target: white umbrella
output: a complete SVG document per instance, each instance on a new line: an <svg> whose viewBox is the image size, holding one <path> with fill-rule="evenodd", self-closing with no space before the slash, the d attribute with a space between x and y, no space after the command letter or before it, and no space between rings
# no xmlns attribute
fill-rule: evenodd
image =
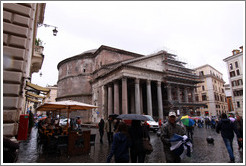
<svg viewBox="0 0 246 166"><path fill-rule="evenodd" d="M36 110L39 111L51 111L62 110L66 110L67 112L68 117L67 117L69 120L69 114L71 111L82 110L87 110L95 108L97 108L97 106L92 105L80 102L69 100L65 100L67 101L50 102L45 103L39 106Z"/></svg>

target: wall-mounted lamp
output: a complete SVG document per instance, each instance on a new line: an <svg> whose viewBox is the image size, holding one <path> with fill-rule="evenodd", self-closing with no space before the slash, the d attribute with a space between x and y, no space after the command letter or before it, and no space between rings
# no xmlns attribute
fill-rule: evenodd
<svg viewBox="0 0 246 166"><path fill-rule="evenodd" d="M52 25L44 24L38 23L38 27L44 26L47 27L54 27L56 29L53 29L53 35L56 36L58 32L57 27Z"/></svg>

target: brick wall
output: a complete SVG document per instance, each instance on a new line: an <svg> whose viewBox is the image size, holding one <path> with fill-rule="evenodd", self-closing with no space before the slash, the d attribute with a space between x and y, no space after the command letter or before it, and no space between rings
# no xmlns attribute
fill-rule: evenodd
<svg viewBox="0 0 246 166"><path fill-rule="evenodd" d="M37 23L38 19L37 10L40 9L40 5L44 5L45 4L25 3L3 3L3 69L3 135L10 136L17 135L18 127L19 115L25 112L25 84L29 76L30 79L30 73L31 59L33 54L34 42L36 35ZM42 15L44 14L42 10Z"/></svg>

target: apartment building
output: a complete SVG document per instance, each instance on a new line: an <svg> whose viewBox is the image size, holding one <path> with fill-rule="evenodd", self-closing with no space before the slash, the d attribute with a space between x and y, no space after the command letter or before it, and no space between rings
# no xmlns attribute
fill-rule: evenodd
<svg viewBox="0 0 246 166"><path fill-rule="evenodd" d="M201 102L207 105L206 107L201 107L199 111L200 111L202 116L218 116L222 114L223 112L226 113L228 112L228 108L226 100L225 89L224 85L225 83L223 79L223 74L211 66L207 64L205 65L204 65L194 69L196 73L200 77L203 82L198 84L198 86L196 89L196 93L195 95L196 101Z"/></svg>
<svg viewBox="0 0 246 166"><path fill-rule="evenodd" d="M228 76L231 91L232 97L232 101L234 106L234 110L236 114L237 113L242 116L243 114L243 61L243 46L240 47L240 50L236 49L232 51L232 55L228 57L223 60L227 64Z"/></svg>

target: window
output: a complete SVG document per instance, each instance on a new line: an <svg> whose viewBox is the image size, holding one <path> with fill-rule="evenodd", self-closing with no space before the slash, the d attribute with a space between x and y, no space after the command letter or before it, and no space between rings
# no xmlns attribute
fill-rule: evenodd
<svg viewBox="0 0 246 166"><path fill-rule="evenodd" d="M241 102L237 101L237 107L240 108L240 103Z"/></svg>
<svg viewBox="0 0 246 166"><path fill-rule="evenodd" d="M206 94L202 94L202 101L206 101L207 99L207 98Z"/></svg>
<svg viewBox="0 0 246 166"><path fill-rule="evenodd" d="M240 75L239 69L237 70L235 71L237 71L237 75Z"/></svg>
<svg viewBox="0 0 246 166"><path fill-rule="evenodd" d="M238 68L238 62L236 60L235 64L235 67Z"/></svg>
<svg viewBox="0 0 246 166"><path fill-rule="evenodd" d="M197 94L195 97L195 101L199 102L199 96Z"/></svg>
<svg viewBox="0 0 246 166"><path fill-rule="evenodd" d="M235 71L231 71L233 72L230 72L230 77L234 77L235 75Z"/></svg>
<svg viewBox="0 0 246 166"><path fill-rule="evenodd" d="M229 66L230 68L231 71L233 68L233 66L231 62Z"/></svg>
<svg viewBox="0 0 246 166"><path fill-rule="evenodd" d="M200 71L199 74L200 76L204 76L204 72L202 71Z"/></svg>
<svg viewBox="0 0 246 166"><path fill-rule="evenodd" d="M203 92L205 89L205 87L203 85L202 88Z"/></svg>

